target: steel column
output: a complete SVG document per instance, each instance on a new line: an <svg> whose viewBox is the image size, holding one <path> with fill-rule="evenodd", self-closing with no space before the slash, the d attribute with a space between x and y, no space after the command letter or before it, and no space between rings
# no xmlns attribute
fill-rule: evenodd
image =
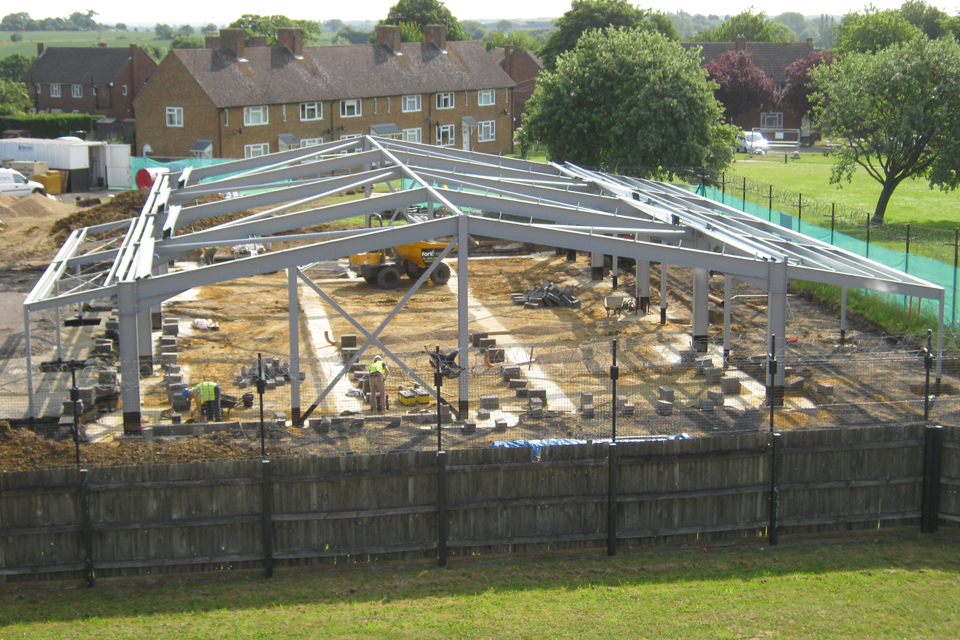
<svg viewBox="0 0 960 640"><path fill-rule="evenodd" d="M645 314L649 308L650 298L650 262L647 260L637 260L636 265L636 294L639 304L639 308Z"/></svg>
<svg viewBox="0 0 960 640"><path fill-rule="evenodd" d="M693 268L692 318L692 344L695 351L706 352L708 347L709 310L709 269Z"/></svg>
<svg viewBox="0 0 960 640"><path fill-rule="evenodd" d="M117 286L118 298L119 340L121 384L121 395L123 411L123 427L125 435L138 435L141 422L141 405L139 375L139 363L137 323L137 282L119 282Z"/></svg>
<svg viewBox="0 0 960 640"><path fill-rule="evenodd" d="M287 271L288 277L288 310L289 332L291 401L291 419L294 426L298 425L300 418L301 399L300 394L300 370L298 280L299 267L289 267Z"/></svg>
<svg viewBox="0 0 960 640"><path fill-rule="evenodd" d="M723 368L727 369L731 350L731 334L732 306L733 302L732 297L732 279L728 274L724 274L724 289L723 310L724 318L723 359Z"/></svg>
<svg viewBox="0 0 960 640"><path fill-rule="evenodd" d="M777 336L775 356L782 362L786 343L786 313L788 280L787 275L787 261L769 263L770 272L768 294L768 324L767 343L769 344L772 336ZM772 387L773 400L775 404L782 404L784 393L785 366L779 366L771 381L768 373L768 384Z"/></svg>
<svg viewBox="0 0 960 640"><path fill-rule="evenodd" d="M458 282L457 300L458 310L458 334L459 366L463 367L464 371L469 371L469 317L468 300L469 296L468 273L469 216L461 214L458 218L457 272ZM459 410L461 419L465 418L469 409L469 376L462 373L459 378Z"/></svg>

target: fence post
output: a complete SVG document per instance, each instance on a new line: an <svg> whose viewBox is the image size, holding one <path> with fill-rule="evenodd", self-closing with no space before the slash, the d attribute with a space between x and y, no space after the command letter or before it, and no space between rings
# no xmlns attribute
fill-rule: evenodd
<svg viewBox="0 0 960 640"><path fill-rule="evenodd" d="M743 211L746 212L746 177L743 177L742 194L742 203Z"/></svg>
<svg viewBox="0 0 960 640"><path fill-rule="evenodd" d="M921 504L921 533L935 533L938 528L940 496L942 444L943 430L941 426L928 426L925 431L923 480Z"/></svg>
<svg viewBox="0 0 960 640"><path fill-rule="evenodd" d="M830 244L834 245L835 216L835 203L833 201L831 209L831 219L830 240Z"/></svg>
<svg viewBox="0 0 960 640"><path fill-rule="evenodd" d="M273 536L272 523L273 501L272 472L269 460L261 460L262 494L262 532L264 559L264 578L272 578L273 572Z"/></svg>
<svg viewBox="0 0 960 640"><path fill-rule="evenodd" d="M772 184L768 186L768 217L772 222Z"/></svg>
<svg viewBox="0 0 960 640"><path fill-rule="evenodd" d="M722 173L721 174L721 203L725 205L725 172L724 172Z"/></svg>
<svg viewBox="0 0 960 640"><path fill-rule="evenodd" d="M84 560L85 582L88 588L94 588L94 577L92 531L92 525L90 509L90 499L88 481L89 478L87 469L79 469L80 478L80 498L82 549L83 547Z"/></svg>
<svg viewBox="0 0 960 640"><path fill-rule="evenodd" d="M866 253L864 257L869 258L870 239L870 235L871 221L868 215L866 226Z"/></svg>
<svg viewBox="0 0 960 640"><path fill-rule="evenodd" d="M608 449L608 520L607 527L608 531L607 550L607 555L612 556L616 555L617 536L617 496L618 454L616 442L611 442Z"/></svg>
<svg viewBox="0 0 960 640"><path fill-rule="evenodd" d="M798 229L797 229L799 232L799 224L801 220L802 222L802 193L798 193Z"/></svg>
<svg viewBox="0 0 960 640"><path fill-rule="evenodd" d="M769 541L771 545L777 545L779 541L780 503L780 475L782 452L782 434L773 432L771 442L771 482L770 505L770 519L768 533Z"/></svg>
<svg viewBox="0 0 960 640"><path fill-rule="evenodd" d="M447 563L448 552L447 543L447 499L446 476L446 458L447 452L443 451L437 451L437 470L438 474L437 487L438 491L437 500L437 510L438 558L438 567L445 567Z"/></svg>
<svg viewBox="0 0 960 640"><path fill-rule="evenodd" d="M930 379L930 373L934 359L932 351L932 330L928 329L926 346L923 350L925 374L924 401L924 421L929 420Z"/></svg>
<svg viewBox="0 0 960 640"><path fill-rule="evenodd" d="M957 300L957 272L960 267L960 261L957 260L960 258L960 228L956 228L954 245L955 251L954 261L953 288L953 303L951 309L951 326L954 326L956 314Z"/></svg>

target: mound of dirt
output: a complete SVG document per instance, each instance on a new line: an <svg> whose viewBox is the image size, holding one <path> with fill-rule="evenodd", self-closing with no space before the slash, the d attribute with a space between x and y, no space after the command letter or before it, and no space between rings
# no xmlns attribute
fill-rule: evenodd
<svg viewBox="0 0 960 640"><path fill-rule="evenodd" d="M57 221L50 230L57 244L62 244L73 230L94 225L122 220L138 216L149 194L149 189L119 191L108 201L100 205L80 210Z"/></svg>
<svg viewBox="0 0 960 640"><path fill-rule="evenodd" d="M81 464L85 466L123 466L151 462L170 464L212 460L260 459L259 447L245 449L236 444L210 438L197 438L173 443L159 442L152 444L143 444L139 442L115 442L95 444L83 444L81 448ZM0 421L0 471L5 472L35 470L74 466L76 462L76 450L73 442L55 442L41 438L31 431L23 428L12 429L8 421ZM276 455L277 451L267 448Z"/></svg>
<svg viewBox="0 0 960 640"><path fill-rule="evenodd" d="M50 218L61 218L76 210L74 206L40 194L32 194L23 198L15 199L11 202L3 205L2 219L7 220L21 218L41 219Z"/></svg>

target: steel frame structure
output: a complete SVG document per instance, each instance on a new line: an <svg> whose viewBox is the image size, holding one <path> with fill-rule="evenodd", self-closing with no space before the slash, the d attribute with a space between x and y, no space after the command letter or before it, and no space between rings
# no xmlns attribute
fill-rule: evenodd
<svg viewBox="0 0 960 640"><path fill-rule="evenodd" d="M424 274L375 331L367 330L301 272L301 266L438 237L451 237L444 256L457 244L460 366L468 369L468 235L479 235L637 260L637 297L649 296L649 263L689 267L694 270L693 343L706 339L708 326L707 289L709 271L724 273L728 295L731 279L740 279L768 293L768 335L781 338L772 355L784 351L787 282L790 277L843 286L852 287L932 299L939 303L938 355L943 349L944 288L665 183L592 171L570 164L541 163L368 136L158 176L137 218L74 230L24 302L31 417L35 417L29 331L29 313L115 296L120 324L119 346L125 431L132 433L140 426L140 365L150 361L152 317L164 301L191 288L282 270L289 272L291 369L299 372L296 285L301 279L351 322L367 339L354 361L370 346L376 346L436 395L436 391L379 342L378 336L430 274ZM276 233L307 244L185 271L170 272L167 266L197 248L273 240ZM335 220L425 204L429 213L410 224L324 233L297 231ZM198 231L189 228L196 221L256 209L261 212ZM347 191L363 189L363 196L348 202L314 206L318 200ZM295 421L300 416L300 380L293 380L290 410ZM468 376L459 377L460 409L468 409ZM725 354L729 351L730 305L725 305ZM216 193L228 197L200 204L199 198ZM666 300L666 278L661 276L661 300ZM783 388L782 367L772 383ZM375 185L388 185L388 193L373 193ZM444 217L431 216L441 207Z"/></svg>

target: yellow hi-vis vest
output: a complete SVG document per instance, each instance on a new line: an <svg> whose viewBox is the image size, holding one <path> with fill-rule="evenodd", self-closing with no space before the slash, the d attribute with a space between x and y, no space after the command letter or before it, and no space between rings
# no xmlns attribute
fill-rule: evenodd
<svg viewBox="0 0 960 640"><path fill-rule="evenodd" d="M197 397L200 402L213 402L216 398L216 383L212 382L203 382L194 387L194 391L197 393Z"/></svg>
<svg viewBox="0 0 960 640"><path fill-rule="evenodd" d="M370 364L367 371L371 374L379 375L383 376L385 373L385 367L383 361L375 361Z"/></svg>

